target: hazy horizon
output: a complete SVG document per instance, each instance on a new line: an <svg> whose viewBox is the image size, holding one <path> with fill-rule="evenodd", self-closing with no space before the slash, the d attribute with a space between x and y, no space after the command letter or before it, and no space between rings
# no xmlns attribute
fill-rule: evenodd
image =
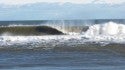
<svg viewBox="0 0 125 70"><path fill-rule="evenodd" d="M1 0L0 3L0 21L17 20L75 20L92 19L125 19L125 13L124 15L125 9L125 0L113 0L115 1L109 0L89 0L91 1L82 0L76 1L78 0L57 0L59 1L53 0L54 1L48 0L25 0L27 1L23 0Z"/></svg>

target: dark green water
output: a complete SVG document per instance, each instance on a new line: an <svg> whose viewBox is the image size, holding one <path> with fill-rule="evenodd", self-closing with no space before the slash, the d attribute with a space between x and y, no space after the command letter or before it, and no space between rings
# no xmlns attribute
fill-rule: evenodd
<svg viewBox="0 0 125 70"><path fill-rule="evenodd" d="M19 35L26 36L36 36L40 35L38 36L43 35L59 35L64 34L62 32L58 30L48 26L15 26L13 27L0 27L0 35L7 34L11 36L19 36L17 35L21 36Z"/></svg>

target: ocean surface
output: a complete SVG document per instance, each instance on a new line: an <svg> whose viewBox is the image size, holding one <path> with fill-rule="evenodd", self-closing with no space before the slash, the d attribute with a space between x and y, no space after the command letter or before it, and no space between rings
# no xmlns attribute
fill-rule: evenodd
<svg viewBox="0 0 125 70"><path fill-rule="evenodd" d="M33 21L35 20L29 21L0 21L0 70L124 70L125 68L125 19L100 19L96 20L49 20Z"/></svg>

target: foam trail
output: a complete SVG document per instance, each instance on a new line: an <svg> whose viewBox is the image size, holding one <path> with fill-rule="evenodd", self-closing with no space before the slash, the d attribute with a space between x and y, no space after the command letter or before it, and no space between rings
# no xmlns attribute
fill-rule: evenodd
<svg viewBox="0 0 125 70"><path fill-rule="evenodd" d="M5 48L1 46L12 47L19 47L19 46L27 48L43 47L51 47L51 48L56 46L57 45L66 44L70 45L74 45L76 43L80 43L78 44L82 43L81 44L85 42L81 40L82 38L82 36L67 35L60 35L62 36L58 35L54 35L56 36L1 36L0 39L0 48Z"/></svg>

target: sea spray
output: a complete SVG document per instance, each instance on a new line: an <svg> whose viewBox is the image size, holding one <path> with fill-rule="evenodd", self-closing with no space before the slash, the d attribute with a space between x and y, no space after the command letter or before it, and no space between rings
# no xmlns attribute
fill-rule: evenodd
<svg viewBox="0 0 125 70"><path fill-rule="evenodd" d="M91 26L90 25L88 29L85 33L84 31L82 32L77 33L73 32L69 34L69 33L62 35L52 35L36 36L26 36L22 35L12 36L7 35L7 34L0 36L0 48L7 48L5 47L14 48L12 47L21 48L28 48L28 49L39 47L48 49L57 47L63 47L65 48L70 47L74 48L72 47L79 47L77 46L84 47L90 47L97 46L95 47L103 46L107 46L107 45L116 43L117 44L122 44L124 47L125 39L125 26L124 24L120 24L112 22L108 22L108 23L99 24L95 24Z"/></svg>
<svg viewBox="0 0 125 70"><path fill-rule="evenodd" d="M124 42L125 40L125 25L124 24L120 24L112 22L107 22L109 23L101 24L97 24L89 27L88 31L86 31L85 36L90 38L91 39L95 40L96 41L113 41L111 42L115 41L120 42Z"/></svg>

